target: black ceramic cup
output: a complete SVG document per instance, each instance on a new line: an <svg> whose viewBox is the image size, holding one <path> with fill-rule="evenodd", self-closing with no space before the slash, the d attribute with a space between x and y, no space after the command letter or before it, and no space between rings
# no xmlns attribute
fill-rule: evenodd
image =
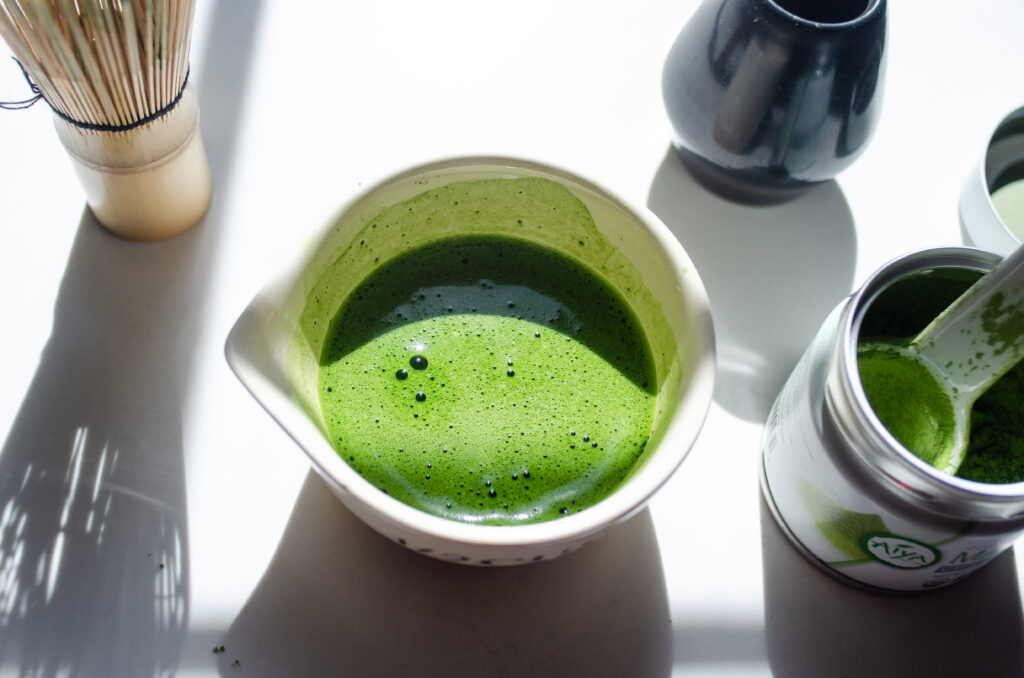
<svg viewBox="0 0 1024 678"><path fill-rule="evenodd" d="M821 181L831 179L859 156L874 130L881 106L886 50L886 0L705 0L686 24L669 52L663 71L663 96L675 134L675 144L690 171L708 187L730 198L747 202L775 202L784 200Z"/></svg>

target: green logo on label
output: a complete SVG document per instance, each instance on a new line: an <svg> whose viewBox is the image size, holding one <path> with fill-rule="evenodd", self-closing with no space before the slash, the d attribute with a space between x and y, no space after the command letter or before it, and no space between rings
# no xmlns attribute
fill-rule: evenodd
<svg viewBox="0 0 1024 678"><path fill-rule="evenodd" d="M861 540L861 548L874 559L886 565L901 569L915 569L929 566L938 561L940 557L939 551L930 545L907 538L889 534L869 534Z"/></svg>

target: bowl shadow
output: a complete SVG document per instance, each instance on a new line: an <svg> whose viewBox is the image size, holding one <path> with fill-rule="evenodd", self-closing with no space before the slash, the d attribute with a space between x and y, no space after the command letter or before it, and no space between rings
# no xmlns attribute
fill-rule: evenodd
<svg viewBox="0 0 1024 678"><path fill-rule="evenodd" d="M655 175L648 196L648 207L669 227L691 257L707 289L714 321L718 354L715 401L734 415L749 421L763 421L780 388L829 312L851 291L856 259L856 236L852 214L836 181L826 181L782 203L755 205L732 202L706 189L687 169L676 149L670 147Z"/></svg>
<svg viewBox="0 0 1024 678"><path fill-rule="evenodd" d="M766 642L770 666L775 678L804 678L845 675L885 675L909 677L959 676L1016 677L1024 675L1024 621L1012 548L960 583L925 594L889 595L863 592L827 576L797 552L778 527L762 497L760 501L764 576Z"/></svg>
<svg viewBox="0 0 1024 678"><path fill-rule="evenodd" d="M377 676L383 675L460 676L566 675L664 677L672 671L672 638L664 576L651 517L647 509L581 549L554 560L522 566L486 568L453 564L418 555L382 537L351 514L312 470L305 481L275 555L260 582L222 640L225 650L217 659L223 676L234 676L241 667L250 676L314 675Z"/></svg>

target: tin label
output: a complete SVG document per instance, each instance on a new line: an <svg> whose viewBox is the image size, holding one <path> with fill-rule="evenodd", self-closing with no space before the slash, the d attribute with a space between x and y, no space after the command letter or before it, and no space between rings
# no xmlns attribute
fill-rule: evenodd
<svg viewBox="0 0 1024 678"><path fill-rule="evenodd" d="M871 557L883 564L901 569L916 569L932 565L940 559L941 555L939 551L930 545L918 542L910 538L887 534L868 534L861 541L861 548Z"/></svg>

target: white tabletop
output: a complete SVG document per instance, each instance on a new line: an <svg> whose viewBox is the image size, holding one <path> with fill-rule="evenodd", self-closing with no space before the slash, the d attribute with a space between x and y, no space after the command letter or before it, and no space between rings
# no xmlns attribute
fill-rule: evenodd
<svg viewBox="0 0 1024 678"><path fill-rule="evenodd" d="M957 214L959 187L998 119L1024 103L1021 75L1024 5L1017 0L890 2L888 69L881 122L867 152L839 178L790 203L760 208L725 202L694 183L674 155L659 86L663 57L698 1L338 2L207 0L197 10L192 66L215 185L214 204L201 226L164 244L134 245L105 234L93 221L45 106L0 114L0 299L7 310L0 387L0 675L9 676L660 676L1023 675L1022 565L1009 552L962 584L924 597L886 597L857 592L817 572L790 547L762 508L757 480L761 430L770 403L826 313L880 264L909 250L962 243ZM360 186L400 168L444 156L483 153L521 154L577 170L661 216L694 259L712 298L720 350L717 392L705 428L687 460L645 511L595 544L555 561L516 568L480 569L437 562L406 551L366 528L336 501L297 448L238 383L223 359L223 342L233 322L285 253L301 247ZM0 44L0 101L25 98L28 87Z"/></svg>

